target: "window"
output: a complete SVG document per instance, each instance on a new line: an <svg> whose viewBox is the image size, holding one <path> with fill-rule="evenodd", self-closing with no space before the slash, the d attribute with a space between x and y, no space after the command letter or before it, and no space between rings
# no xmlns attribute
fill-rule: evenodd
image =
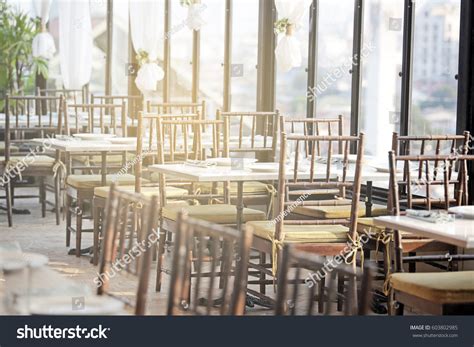
<svg viewBox="0 0 474 347"><path fill-rule="evenodd" d="M113 1L113 27L112 58L112 82L111 95L128 95L128 76L129 50L129 9L127 0Z"/></svg>
<svg viewBox="0 0 474 347"><path fill-rule="evenodd" d="M233 2L232 53L231 93L231 111L256 111L257 78L258 46L259 0L239 0Z"/></svg>
<svg viewBox="0 0 474 347"><path fill-rule="evenodd" d="M343 114L344 120L344 127L345 133L349 133L350 127L351 95L351 79L353 36L353 29L354 7L352 3L327 0L320 0L319 5L318 46L318 59L316 105L316 118L333 118ZM331 15L337 13L337 16Z"/></svg>
<svg viewBox="0 0 474 347"><path fill-rule="evenodd" d="M214 117L217 108L222 108L223 96L223 81L224 75L223 71L224 53L225 27L225 1L219 0L208 0L203 3L205 7L202 14L205 24L201 27L200 68L200 97L206 100L207 106L207 112L209 116Z"/></svg>
<svg viewBox="0 0 474 347"><path fill-rule="evenodd" d="M380 0L370 0L365 2L364 17L364 46L369 47L362 66L362 82L360 128L366 133L366 150L367 154L375 156L386 162L388 152L391 148L391 137L386 135L393 131L399 131L400 115L400 103L401 79L398 74L401 70L402 54L403 2Z"/></svg>
<svg viewBox="0 0 474 347"><path fill-rule="evenodd" d="M296 117L300 118L306 116L307 96L307 72L308 56L309 34L309 6L308 9L303 17L301 25L294 34L298 38L300 45L302 61L301 66L292 69L286 72L281 71L278 67L278 62L276 62L277 66L276 79L276 107L284 117ZM278 38L279 40L285 34L280 34Z"/></svg>
<svg viewBox="0 0 474 347"><path fill-rule="evenodd" d="M412 109L410 127L410 134L454 134L456 130L457 83L455 76L458 70L458 62L460 15L460 0L446 0L442 1L424 0L418 0L416 4L414 54L414 69L412 99ZM423 52L419 51L421 45L425 45L426 55L432 57L431 66L431 74L425 77L422 72L424 68L422 58ZM434 40L427 42L421 40L425 35L432 36ZM426 28L432 28L433 33L426 32ZM422 16L421 13L428 13L428 16Z"/></svg>
<svg viewBox="0 0 474 347"><path fill-rule="evenodd" d="M171 1L171 12L172 16L170 33L168 33L171 41L171 54L170 96L171 102L191 102L192 78L192 50L193 34L186 24L187 22L188 11L187 7L181 5L179 1Z"/></svg>

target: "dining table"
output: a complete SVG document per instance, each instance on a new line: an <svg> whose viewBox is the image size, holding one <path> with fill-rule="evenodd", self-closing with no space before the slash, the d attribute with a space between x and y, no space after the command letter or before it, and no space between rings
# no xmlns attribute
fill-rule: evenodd
<svg viewBox="0 0 474 347"><path fill-rule="evenodd" d="M103 140L82 140L70 137L65 137L63 138L42 138L32 139L31 142L38 144L45 148L65 153L66 161L65 165L66 167L66 174L67 176L71 174L71 164L69 159L71 155L77 154L100 153L101 159L101 177L102 185L106 186L107 166L107 156L111 154L122 154L128 152L132 152L136 151L136 144L132 141L128 143L113 143L105 139Z"/></svg>

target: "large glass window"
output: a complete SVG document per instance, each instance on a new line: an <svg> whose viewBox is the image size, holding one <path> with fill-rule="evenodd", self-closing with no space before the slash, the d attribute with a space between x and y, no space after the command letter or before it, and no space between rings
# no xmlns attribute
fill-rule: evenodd
<svg viewBox="0 0 474 347"><path fill-rule="evenodd" d="M413 70L412 109L410 128L410 134L454 134L456 130L457 83L455 76L458 72L459 34L460 24L460 0L417 0L416 5Z"/></svg>
<svg viewBox="0 0 474 347"><path fill-rule="evenodd" d="M112 84L111 95L128 95L128 75L130 70L128 69L129 57L129 0L115 0L113 3L113 32L112 55Z"/></svg>
<svg viewBox="0 0 474 347"><path fill-rule="evenodd" d="M233 2L233 17L232 40L232 68L231 91L231 111L256 111L257 70L258 56L258 30L259 8L259 0L239 0Z"/></svg>
<svg viewBox="0 0 474 347"><path fill-rule="evenodd" d="M361 128L366 134L366 153L378 157L382 160L387 161L387 154L391 147L391 132L399 131L400 117L400 103L401 80L400 76L402 61L403 25L403 1L369 0L364 3L364 53L365 57L363 63L360 124Z"/></svg>
<svg viewBox="0 0 474 347"><path fill-rule="evenodd" d="M166 33L169 37L171 41L171 56L170 97L172 102L191 102L192 78L192 50L193 34L186 24L187 23L188 11L187 7L180 4L180 1L171 1L171 12L172 16L170 33Z"/></svg>
<svg viewBox="0 0 474 347"><path fill-rule="evenodd" d="M223 96L223 82L224 74L223 74L225 27L225 1L219 0L208 0L202 3L204 7L202 15L205 22L201 29L200 81L200 97L205 99L207 103L207 113L211 116L215 115L216 108L222 108Z"/></svg>
<svg viewBox="0 0 474 347"><path fill-rule="evenodd" d="M350 70L352 66L353 26L354 9L353 2L343 1L319 0L319 6L318 43L318 57L317 82L315 90L310 94L316 98L316 118L333 118L339 115L343 115L345 132L348 133L350 128L351 92L351 77Z"/></svg>
<svg viewBox="0 0 474 347"><path fill-rule="evenodd" d="M309 6L303 18L301 25L294 34L298 39L300 43L302 62L301 67L296 67L286 72L280 70L277 63L276 88L276 107L284 117L295 117L300 118L306 116L307 94L307 80L309 33ZM284 34L279 34L278 41L282 38Z"/></svg>
<svg viewBox="0 0 474 347"><path fill-rule="evenodd" d="M104 94L105 90L106 53L107 49L107 23L106 19L107 9L107 1L92 1L90 4L90 8L92 27L93 44L92 51L92 72L89 87L90 92L96 94Z"/></svg>

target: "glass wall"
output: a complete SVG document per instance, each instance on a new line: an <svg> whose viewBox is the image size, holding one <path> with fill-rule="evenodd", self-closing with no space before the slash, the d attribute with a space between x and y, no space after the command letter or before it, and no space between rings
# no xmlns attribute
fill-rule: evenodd
<svg viewBox="0 0 474 347"><path fill-rule="evenodd" d="M316 118L333 118L339 115L343 115L345 133L349 133L350 127L351 95L351 77L350 70L352 66L353 27L354 9L353 1L341 1L319 0L318 51L317 84L315 89L312 94L316 99ZM337 14L337 16L331 14Z"/></svg>
<svg viewBox="0 0 474 347"><path fill-rule="evenodd" d="M295 117L297 118L306 117L307 95L307 80L309 33L309 6L303 18L301 26L296 28L294 35L298 38L300 45L302 61L302 66L294 68L287 72L282 72L277 63L276 84L276 108L279 109L281 114L288 118ZM279 34L278 41L282 38L284 34Z"/></svg>
<svg viewBox="0 0 474 347"><path fill-rule="evenodd" d="M171 1L171 12L172 16L171 25L171 30L168 34L171 42L171 54L170 101L175 102L191 102L192 78L192 50L193 34L186 24L187 23L188 11L187 7L181 5L179 1Z"/></svg>
<svg viewBox="0 0 474 347"><path fill-rule="evenodd" d="M387 153L391 148L391 139L390 132L399 131L400 119L400 105L401 79L399 75L401 71L403 38L403 1L369 0L365 2L363 35L364 39L365 57L362 67L362 80L360 126L366 135L366 152L370 155L376 156L382 161L387 161Z"/></svg>
<svg viewBox="0 0 474 347"><path fill-rule="evenodd" d="M460 0L417 0L416 7L414 45L413 72L412 110L410 126L410 134L454 134L456 129L457 82L455 76L458 72L459 39L460 19Z"/></svg>
<svg viewBox="0 0 474 347"><path fill-rule="evenodd" d="M210 117L214 116L217 108L222 108L223 98L223 82L224 74L223 70L224 56L225 24L225 1L221 0L206 0L203 4L204 7L202 15L205 23L201 28L200 81L200 98L206 99L207 107L207 112Z"/></svg>
<svg viewBox="0 0 474 347"><path fill-rule="evenodd" d="M112 86L111 93L114 95L128 95L128 74L133 72L134 68L128 66L129 62L129 0L115 0L113 3L113 32L112 55Z"/></svg>
<svg viewBox="0 0 474 347"><path fill-rule="evenodd" d="M233 17L232 40L232 66L231 89L231 111L256 111L257 81L258 43L259 0L239 0L233 2Z"/></svg>

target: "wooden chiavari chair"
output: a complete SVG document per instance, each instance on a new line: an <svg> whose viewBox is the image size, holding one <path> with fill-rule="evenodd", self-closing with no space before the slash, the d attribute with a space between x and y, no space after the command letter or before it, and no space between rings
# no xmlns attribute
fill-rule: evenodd
<svg viewBox="0 0 474 347"><path fill-rule="evenodd" d="M121 190L113 183L109 196L105 215L104 236L99 273L97 280L99 295L110 295L117 298L134 307L134 314L139 315L145 315L146 306L151 260L151 253L158 238L157 233L157 225L159 210L159 197L148 198L141 195ZM129 298L114 294L113 282L118 282L122 272L137 277L137 286L135 298ZM118 271L116 264L125 264Z"/></svg>
<svg viewBox="0 0 474 347"><path fill-rule="evenodd" d="M180 212L177 218L177 229L176 244L173 257L170 287L168 301L168 315L243 315L245 310L246 294L247 266L252 236L248 230L239 231L209 222L188 217L186 213ZM191 283L193 277L195 283ZM193 266L195 271L190 270Z"/></svg>
<svg viewBox="0 0 474 347"><path fill-rule="evenodd" d="M181 158L181 162L186 158L203 161L207 158L203 139L204 127L208 128L206 132L211 134L212 149L209 154L214 158L228 153L228 138L224 135L223 144L218 143L223 140L220 135L220 130L225 123L221 120L164 120L158 119L158 127L161 131L158 134L159 162L165 164L167 158ZM228 226L237 224L237 207L230 203L230 195L226 186L223 195L217 192L195 194L192 188L186 199L206 199L212 202L221 199L226 203L219 203L204 205L180 206L167 204L167 182L164 175L159 174L160 195L162 204L160 243L159 241L156 290L161 291L162 273L167 271L163 268L163 258L165 250L166 236L176 232L176 220L179 212L184 209L191 218L201 219L210 222ZM261 211L244 207L242 214L244 221L257 220L264 220L266 215ZM183 143L190 137L194 140L183 147L189 147L188 153L168 153L173 150L174 144ZM175 137L176 133L170 129L190 126L189 132L179 131L184 140L180 141ZM193 133L192 137L188 135Z"/></svg>
<svg viewBox="0 0 474 347"><path fill-rule="evenodd" d="M135 180L134 185L130 184L122 185L121 190L138 193L150 197L159 194L159 185L157 181L142 179L146 175L151 179L147 169L148 165L159 163L159 157L158 153L159 149L157 140L159 125L158 119L169 120L191 120L199 119L199 114L183 114L175 115L139 112L137 122L137 145L134 159L130 162L130 169L134 169L135 173ZM93 263L97 266L98 260L99 245L101 240L101 233L103 213L110 187L108 186L94 188L93 208L94 228ZM166 188L167 199L172 200L186 197L188 194L188 189L183 188L169 184Z"/></svg>
<svg viewBox="0 0 474 347"><path fill-rule="evenodd" d="M266 279L267 275L275 278L281 247L287 243L297 243L299 248L307 250L323 256L332 256L343 254L347 263L355 262L357 253L361 248L361 243L357 231L357 224L360 213L359 208L364 141L364 133L357 136L318 136L288 135L282 133L280 145L280 159L276 218L271 221L257 221L247 222L246 226L252 229L254 235L252 248L260 252L259 263L250 263L251 267L257 269L258 280L249 280L249 284L260 284L260 292L250 289L249 293L265 300L266 285L272 284L273 280ZM329 214L323 219L316 217L302 219L290 218L292 214L301 214L300 209L310 209L329 206L338 206L338 200L306 200L314 189L339 189L344 190L351 189L351 209L349 218L341 217L337 214ZM335 180L332 172L331 151L327 151L327 157L325 161L320 161L314 148L319 141L321 146L330 147L336 143L340 143L345 148L343 160L343 172L339 180ZM305 147L305 142L312 149L312 155L306 158L309 167L299 169L302 164L297 151L291 169L287 167L287 149L291 147L293 141L294 148ZM354 164L355 168L353 180L348 178L348 149L352 144L357 148L357 158ZM342 290L344 279L339 279L340 283L338 288ZM300 191L299 196L289 193L294 190ZM270 255L270 262L267 262L267 255Z"/></svg>
<svg viewBox="0 0 474 347"><path fill-rule="evenodd" d="M56 221L59 225L59 195L61 176L61 168L58 164L58 153L55 158L44 153L47 148L48 138L62 132L62 118L61 114L63 97L31 96L11 96L7 95L5 100L4 139L4 151L0 164L7 200L7 214L10 227L12 223L12 205L15 198L32 198L36 196L24 195L14 196L14 185L25 186L20 182L22 177L33 177L38 181L39 191L39 197L43 218L46 214L46 204L52 204L46 200L46 191L54 192L54 201L53 205L56 215ZM44 138L44 146L34 145L30 142L31 138ZM53 185L46 182L47 177L53 177ZM28 153L20 151L20 147L28 148Z"/></svg>
<svg viewBox="0 0 474 347"><path fill-rule="evenodd" d="M402 207L431 210L432 208L443 209L446 205L444 191L444 184L438 184L444 181L442 170L443 161L434 161L430 162L434 176L439 178L439 182L432 184L421 184L415 192L411 191L411 187L405 182L423 181L430 171L426 165L426 161L415 161L410 166L406 160L402 168L397 168L397 173L405 183L401 183L399 189L399 202ZM401 155L423 156L430 155L435 156L440 155L449 156L454 159L449 162L455 162L457 157L467 153L470 137L469 131L461 135L436 135L414 136L401 136L395 132L392 137L392 150L396 156ZM429 239L416 236L410 233L401 231L402 243L405 254L404 262L408 264L409 272L416 272L416 263L421 261L445 270L456 268L457 264L456 260L449 262L446 267L441 263L436 261L440 257L437 255L432 257L425 255L431 252L445 254L457 253L456 247ZM380 250L383 257L381 264L381 279L386 280L391 271L390 246L393 234L375 225L372 218L360 218L359 223L359 232L371 235L371 240L364 245L367 256L374 250L378 256ZM456 187L461 187L460 177L452 177L456 172L455 167L449 167L450 184L449 205L456 205L463 204L463 193ZM392 201L390 189L388 195L389 207ZM389 294L385 285L383 291L384 296ZM417 253L426 253L420 257ZM456 195L452 189L457 189Z"/></svg>
<svg viewBox="0 0 474 347"><path fill-rule="evenodd" d="M277 315L315 315L323 311L315 312L315 302L319 296L323 298L324 304L324 314L329 315L336 313L333 302L339 300L338 296L343 296L343 305L342 310L345 316L358 315L368 315L371 297L371 291L373 274L372 267L366 263L364 269L356 268L342 264L327 268L328 263L324 258L311 253L299 250L291 245L284 245L282 253L282 257L279 269L277 295L275 311ZM345 278L348 285L347 292L337 293L335 281L339 278ZM324 288L323 292L316 293L316 288ZM325 279L325 286L319 286L323 278ZM361 285L358 291L358 281Z"/></svg>
<svg viewBox="0 0 474 347"><path fill-rule="evenodd" d="M41 96L49 96L58 97L62 95L66 101L75 104L83 104L88 102L88 90L87 86L82 87L84 88L78 89L45 89L37 88L36 95Z"/></svg>
<svg viewBox="0 0 474 347"><path fill-rule="evenodd" d="M445 254L441 256L414 256L404 257L403 255L411 245L402 237L402 230L393 230L394 268L395 274L389 276L389 283L388 287L390 294L389 313L403 314L404 304L423 312L437 315L452 314L474 314L474 271L463 271L427 273L403 273L403 264L407 261L423 261L438 267L434 261L457 261L473 260L474 256L450 254L448 260ZM412 209L417 201L413 197L416 189L426 189L427 193L423 204L429 208L436 203L442 209L447 211L450 206L459 206L463 201L467 201L467 186L468 182L467 167L467 161L474 161L474 156L463 154L455 155L449 154L439 155L397 155L392 150L389 154L390 178L390 185L393 215L402 215L402 196L406 196L406 208ZM421 176L414 177L407 175L401 179L397 177L397 162L403 163L404 171L410 170L410 162L415 168L420 168ZM443 248L443 243L432 240L422 239L418 242L423 246L423 251L437 251ZM443 198L430 196L429 189L435 186L442 186ZM454 169L457 161L459 170L455 178ZM444 245L444 251L451 246ZM393 305L398 302L397 308ZM455 247L450 248L456 252Z"/></svg>
<svg viewBox="0 0 474 347"><path fill-rule="evenodd" d="M107 170L106 185L110 185L114 181L124 185L134 184L136 178L132 174L120 172L126 165L127 153L123 151L119 154L110 153L105 156L103 152L88 152L66 153L65 157L67 174L66 183L66 246L70 245L71 232L76 232L76 256L80 257L81 251L80 247L83 231L93 232L93 229L83 230L82 225L85 218L91 219L94 217L85 215L86 203L92 201L95 188L103 186L102 177L99 171ZM89 133L112 134L127 137L126 108L124 101L121 105L115 104L65 104L65 126L67 135L82 133ZM73 215L76 220L76 227L72 227ZM75 174L79 169L82 174Z"/></svg>

